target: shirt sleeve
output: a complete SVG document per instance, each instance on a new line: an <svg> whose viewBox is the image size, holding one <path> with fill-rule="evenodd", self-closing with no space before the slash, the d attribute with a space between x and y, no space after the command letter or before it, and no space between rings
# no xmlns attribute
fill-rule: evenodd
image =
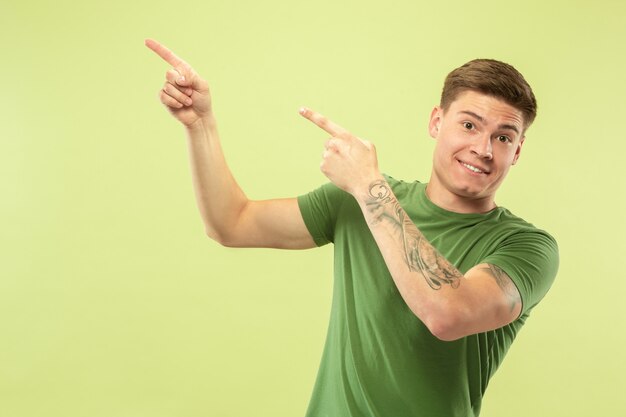
<svg viewBox="0 0 626 417"><path fill-rule="evenodd" d="M519 291L522 301L522 314L526 313L536 306L545 295L553 283L557 273L559 264L558 246L554 238L544 231L536 230L519 232L509 237L502 243L497 251L483 260L483 262L495 265L504 270L514 283Z"/></svg>
<svg viewBox="0 0 626 417"><path fill-rule="evenodd" d="M340 189L332 183L328 183L312 191L298 197L298 204L306 226L318 247L334 241L334 234L338 213L343 203L349 194Z"/></svg>

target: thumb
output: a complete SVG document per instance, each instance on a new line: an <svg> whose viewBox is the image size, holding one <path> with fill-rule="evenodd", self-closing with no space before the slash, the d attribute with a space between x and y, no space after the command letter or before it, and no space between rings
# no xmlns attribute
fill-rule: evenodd
<svg viewBox="0 0 626 417"><path fill-rule="evenodd" d="M204 92L208 91L208 83L202 78L191 68L179 69L177 67L177 71L182 75L176 80L176 84L182 87L188 87L200 92Z"/></svg>
<svg viewBox="0 0 626 417"><path fill-rule="evenodd" d="M190 87L192 84L192 79L191 81L192 76L191 71L188 70L190 69L182 68L174 68L174 69L179 75L177 79L176 80L176 84L180 86Z"/></svg>

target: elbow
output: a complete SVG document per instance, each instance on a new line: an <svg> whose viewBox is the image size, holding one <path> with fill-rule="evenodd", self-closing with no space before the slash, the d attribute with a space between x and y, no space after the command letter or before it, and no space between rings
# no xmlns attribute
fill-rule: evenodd
<svg viewBox="0 0 626 417"><path fill-rule="evenodd" d="M225 247L236 248L245 247L245 234L240 233L241 227L239 227L241 217L241 214L245 207L245 206L237 210L231 210L232 215L226 216L213 216L207 212L202 217L206 236Z"/></svg>
<svg viewBox="0 0 626 417"><path fill-rule="evenodd" d="M227 247L237 247L237 246L231 237L223 233L218 232L212 228L205 228L205 233L207 237L216 242L222 246Z"/></svg>
<svg viewBox="0 0 626 417"><path fill-rule="evenodd" d="M449 342L457 340L464 336L457 328L453 323L443 320L434 320L426 325L431 333L438 339L442 341Z"/></svg>
<svg viewBox="0 0 626 417"><path fill-rule="evenodd" d="M450 311L438 314L434 314L422 320L433 336L442 341L449 342L460 339L468 335L467 331L467 327L463 319L463 315L457 312Z"/></svg>

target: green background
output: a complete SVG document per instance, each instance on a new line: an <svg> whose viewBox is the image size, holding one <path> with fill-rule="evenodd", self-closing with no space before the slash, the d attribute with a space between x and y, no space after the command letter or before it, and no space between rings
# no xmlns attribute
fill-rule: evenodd
<svg viewBox="0 0 626 417"><path fill-rule="evenodd" d="M321 354L331 300L331 246L311 251L282 251L223 248L206 237L194 202L183 130L156 98L168 66L142 44L145 37L155 37L191 63L210 83L226 156L236 177L251 198L297 196L327 181L318 170L325 134L296 114L302 104L316 109L377 146L381 169L397 178L427 180L434 143L427 133L428 114L437 102L445 73L475 57L496 58L514 64L532 84L539 101L539 117L531 128L519 162L500 191L497 202L552 233L560 243L561 269L551 292L533 314L487 391L482 417L622 415L626 414L623 297L626 287L623 270L626 231L623 163L625 146L626 5L618 1L347 1L84 1L3 1L0 5L0 198L0 416L13 417L299 416L304 414Z"/></svg>

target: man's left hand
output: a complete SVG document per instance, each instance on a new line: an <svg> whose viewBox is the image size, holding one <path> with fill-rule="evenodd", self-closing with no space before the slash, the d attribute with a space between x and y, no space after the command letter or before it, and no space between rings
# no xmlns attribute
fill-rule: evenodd
<svg viewBox="0 0 626 417"><path fill-rule="evenodd" d="M321 171L337 186L356 197L356 193L366 192L373 182L382 178L378 165L375 147L372 143L359 138L322 115L307 108L302 108L299 113L332 136L325 142L325 149L320 167Z"/></svg>

